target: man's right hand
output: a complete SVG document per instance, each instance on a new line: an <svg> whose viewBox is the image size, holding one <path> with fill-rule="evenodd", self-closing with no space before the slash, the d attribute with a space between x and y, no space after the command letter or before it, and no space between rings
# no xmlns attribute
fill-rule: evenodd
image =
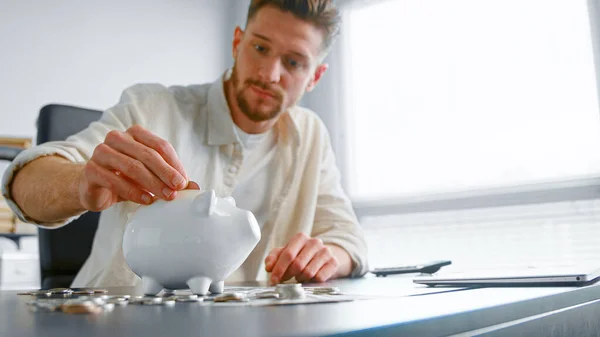
<svg viewBox="0 0 600 337"><path fill-rule="evenodd" d="M140 126L136 125L123 132L113 130L108 133L104 142L96 147L92 156L83 169L79 181L79 200L84 208L91 211L102 211L121 201L130 201L141 204L150 204L156 198L171 200L175 198L177 191L187 188L189 179L172 145Z"/></svg>

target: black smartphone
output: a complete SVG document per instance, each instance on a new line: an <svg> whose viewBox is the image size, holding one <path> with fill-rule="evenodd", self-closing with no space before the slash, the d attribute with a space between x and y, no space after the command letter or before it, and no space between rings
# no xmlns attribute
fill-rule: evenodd
<svg viewBox="0 0 600 337"><path fill-rule="evenodd" d="M415 265L408 265L392 267L376 268L370 271L372 273L379 277L380 276L384 277L388 275L398 274L413 273L417 273L432 274L438 271L441 267L446 266L451 264L451 260L437 260Z"/></svg>

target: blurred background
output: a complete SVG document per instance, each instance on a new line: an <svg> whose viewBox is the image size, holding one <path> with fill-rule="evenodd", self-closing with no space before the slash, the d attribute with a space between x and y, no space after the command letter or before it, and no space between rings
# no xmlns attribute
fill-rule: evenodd
<svg viewBox="0 0 600 337"><path fill-rule="evenodd" d="M317 112L328 127L344 183L368 239L371 267L408 265L439 259L452 260L454 270L527 266L600 265L600 113L599 109L600 37L600 0L349 0L337 2L343 16L342 34L326 61L331 66L317 89L300 102ZM140 82L182 85L211 82L232 64L231 43L235 25L244 25L249 0L137 0L92 2L69 0L0 0L0 141L35 144L37 116L42 105L57 103L103 110L115 104L124 88ZM0 287L36 285L36 228L14 226L4 227L5 238L17 232L31 234L20 239L20 248L13 240L4 239ZM11 273L27 264L30 277L17 282ZM9 210L0 203L0 222ZM0 161L0 172L8 163Z"/></svg>

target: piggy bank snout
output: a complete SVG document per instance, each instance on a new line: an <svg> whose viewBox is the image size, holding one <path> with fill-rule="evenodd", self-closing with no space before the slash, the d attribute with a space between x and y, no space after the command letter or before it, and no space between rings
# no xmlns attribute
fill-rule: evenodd
<svg viewBox="0 0 600 337"><path fill-rule="evenodd" d="M247 227L249 231L251 236L253 237L255 241L255 246L261 238L261 231L257 221L255 217L252 212L248 211L245 211L247 220Z"/></svg>

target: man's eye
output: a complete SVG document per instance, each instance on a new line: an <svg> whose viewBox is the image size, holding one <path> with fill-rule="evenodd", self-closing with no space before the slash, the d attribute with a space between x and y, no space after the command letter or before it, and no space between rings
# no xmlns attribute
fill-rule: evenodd
<svg viewBox="0 0 600 337"><path fill-rule="evenodd" d="M263 47L259 45L254 45L254 49L261 53L265 53L266 51L267 50Z"/></svg>
<svg viewBox="0 0 600 337"><path fill-rule="evenodd" d="M287 63L289 66L290 67L294 69L301 68L302 66L302 64L296 60L292 58L287 58Z"/></svg>

